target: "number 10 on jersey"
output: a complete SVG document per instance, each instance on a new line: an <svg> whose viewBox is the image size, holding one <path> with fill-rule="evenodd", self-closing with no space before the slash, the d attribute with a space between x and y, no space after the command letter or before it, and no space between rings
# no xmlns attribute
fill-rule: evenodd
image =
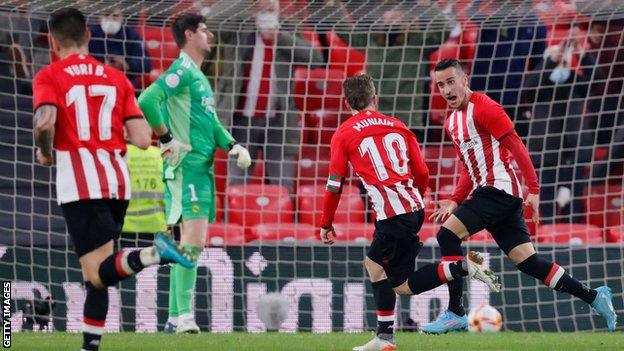
<svg viewBox="0 0 624 351"><path fill-rule="evenodd" d="M408 174L408 167L407 146L405 139L399 133L389 133L384 136L382 141L391 167L394 172L401 176ZM370 136L363 139L359 147L360 156L364 157L364 155L368 154L375 170L377 176L380 182L389 178L388 172L385 164L375 142L374 137Z"/></svg>

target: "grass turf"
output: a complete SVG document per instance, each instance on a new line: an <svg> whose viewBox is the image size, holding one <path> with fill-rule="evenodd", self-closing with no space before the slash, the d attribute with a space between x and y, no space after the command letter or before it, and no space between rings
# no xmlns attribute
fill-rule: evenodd
<svg viewBox="0 0 624 351"><path fill-rule="evenodd" d="M104 335L101 347L102 351L118 350L123 351L139 350L144 351L159 350L251 350L255 351L264 350L350 350L354 346L364 344L373 337L371 333L347 334L343 333L320 334L304 333L287 334L281 333L268 333L258 334L238 333L222 334L202 333L198 335L171 335L160 333L153 334L117 333ZM551 350L624 350L624 336L623 332L607 333L524 333L502 332L494 334L482 334L458 333L436 336L414 333L401 333L397 335L398 349L403 350L519 350L528 351ZM51 334L29 333L13 333L11 350L70 350L75 351L80 350L82 339L81 334L72 334L56 332Z"/></svg>

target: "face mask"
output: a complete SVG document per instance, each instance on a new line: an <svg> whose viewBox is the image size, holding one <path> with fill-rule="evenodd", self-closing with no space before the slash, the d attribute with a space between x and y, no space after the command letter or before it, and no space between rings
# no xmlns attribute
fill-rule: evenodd
<svg viewBox="0 0 624 351"><path fill-rule="evenodd" d="M261 12L256 17L256 26L258 30L262 33L271 33L271 30L279 28L279 23L278 14L274 12Z"/></svg>
<svg viewBox="0 0 624 351"><path fill-rule="evenodd" d="M100 25L104 33L110 35L114 35L118 33L120 31L122 23L118 21L115 21L106 19L102 19L100 23Z"/></svg>
<svg viewBox="0 0 624 351"><path fill-rule="evenodd" d="M195 1L194 3L194 7L200 9L200 14L205 17L211 12L211 7L209 6L204 6L202 1Z"/></svg>
<svg viewBox="0 0 624 351"><path fill-rule="evenodd" d="M571 74L571 69L560 66L558 66L554 68L549 77L550 81L556 84L560 84L564 83L569 79Z"/></svg>
<svg viewBox="0 0 624 351"><path fill-rule="evenodd" d="M200 11L200 14L205 17L209 15L211 11L211 7L202 7Z"/></svg>

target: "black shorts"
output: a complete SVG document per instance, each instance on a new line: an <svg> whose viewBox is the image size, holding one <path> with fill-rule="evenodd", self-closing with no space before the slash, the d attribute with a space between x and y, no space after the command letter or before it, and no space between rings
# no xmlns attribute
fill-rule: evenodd
<svg viewBox="0 0 624 351"><path fill-rule="evenodd" d="M523 200L515 196L508 194L504 191L496 188L487 186L477 188L472 194L471 198L464 201L453 214L466 226L470 236L484 229L488 230L500 248L507 254L517 246L531 241L524 217L523 206Z"/></svg>
<svg viewBox="0 0 624 351"><path fill-rule="evenodd" d="M393 288L404 283L412 272L415 270L415 260L422 246L418 234L424 219L424 210L401 215L382 220L375 223L375 230L372 242L367 254L369 258L383 267Z"/></svg>
<svg viewBox="0 0 624 351"><path fill-rule="evenodd" d="M73 202L61 205L62 211L66 221L68 231L74 245L75 251L79 257L96 249L110 241L118 238L121 232L128 203L126 200L99 199L95 200L85 200Z"/></svg>

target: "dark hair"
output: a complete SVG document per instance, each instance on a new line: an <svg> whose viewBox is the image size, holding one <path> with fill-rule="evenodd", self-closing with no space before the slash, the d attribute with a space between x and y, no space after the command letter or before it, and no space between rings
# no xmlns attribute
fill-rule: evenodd
<svg viewBox="0 0 624 351"><path fill-rule="evenodd" d="M370 105L376 92L374 82L371 76L365 74L361 74L345 79L342 85L344 94L350 107L355 110L360 111Z"/></svg>
<svg viewBox="0 0 624 351"><path fill-rule="evenodd" d="M463 68L459 61L455 59L443 59L437 63L434 69L434 71L441 71L446 69L450 67L454 67L457 71L463 72Z"/></svg>
<svg viewBox="0 0 624 351"><path fill-rule="evenodd" d="M59 9L50 14L49 27L51 33L61 47L81 46L86 43L88 39L87 32L86 19L83 13L77 9L72 7L68 7Z"/></svg>
<svg viewBox="0 0 624 351"><path fill-rule="evenodd" d="M172 26L173 36L178 47L181 48L186 44L186 40L185 31L190 29L192 32L196 32L198 28L200 23L206 24L206 20L204 16L196 14L187 13L182 15L176 19Z"/></svg>

